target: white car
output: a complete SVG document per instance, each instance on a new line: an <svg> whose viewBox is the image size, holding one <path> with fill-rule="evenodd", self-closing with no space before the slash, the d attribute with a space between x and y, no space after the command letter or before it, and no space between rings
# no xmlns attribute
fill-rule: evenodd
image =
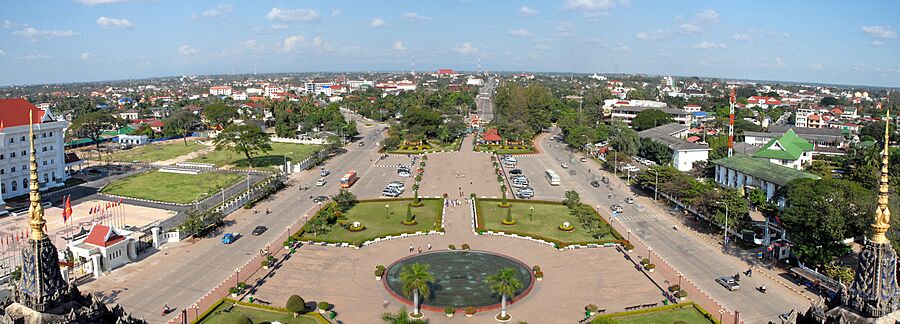
<svg viewBox="0 0 900 324"><path fill-rule="evenodd" d="M388 184L387 188L393 188L401 192L403 192L405 189L405 185L401 182L397 181L393 181Z"/></svg>
<svg viewBox="0 0 900 324"><path fill-rule="evenodd" d="M567 169L568 167L568 165L567 164L563 162L563 163L560 164L560 165L563 169Z"/></svg>
<svg viewBox="0 0 900 324"><path fill-rule="evenodd" d="M327 182L325 178L321 178L316 181L316 186L324 186Z"/></svg>

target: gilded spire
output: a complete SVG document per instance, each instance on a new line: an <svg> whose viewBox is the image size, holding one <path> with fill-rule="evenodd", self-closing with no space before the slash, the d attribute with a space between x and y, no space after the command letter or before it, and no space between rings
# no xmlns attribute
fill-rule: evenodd
<svg viewBox="0 0 900 324"><path fill-rule="evenodd" d="M39 190L38 164L37 164L35 144L36 137L33 128L33 110L29 110L29 118L30 156L30 190L29 225L31 229L31 238L34 240L41 240L46 236L44 229L46 222L44 219L44 211L41 202L41 196Z"/></svg>
<svg viewBox="0 0 900 324"><path fill-rule="evenodd" d="M890 110L888 109L885 116L885 123L884 146L882 154L882 164L878 198L878 206L876 210L875 223L871 225L874 233L871 240L875 243L888 243L889 241L885 235L890 226L890 211L888 207L889 197L889 140Z"/></svg>

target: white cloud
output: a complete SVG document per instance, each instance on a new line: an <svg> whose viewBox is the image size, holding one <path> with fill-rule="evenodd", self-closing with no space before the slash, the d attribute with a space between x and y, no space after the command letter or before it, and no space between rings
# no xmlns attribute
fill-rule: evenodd
<svg viewBox="0 0 900 324"><path fill-rule="evenodd" d="M89 52L85 52L80 54L80 59L83 60L89 60L93 58L95 56L91 53Z"/></svg>
<svg viewBox="0 0 900 324"><path fill-rule="evenodd" d="M6 56L6 55L5 51L1 50L0 51L0 56Z"/></svg>
<svg viewBox="0 0 900 324"><path fill-rule="evenodd" d="M638 40L649 41L662 39L664 37L669 33L667 30L659 29L658 30L647 32L640 32L635 35Z"/></svg>
<svg viewBox="0 0 900 324"><path fill-rule="evenodd" d="M518 11L519 15L526 16L534 16L538 14L539 12L536 10L532 8L526 6L522 6Z"/></svg>
<svg viewBox="0 0 900 324"><path fill-rule="evenodd" d="M878 47L883 46L884 44L883 42L878 40L875 40L870 43L871 46Z"/></svg>
<svg viewBox="0 0 900 324"><path fill-rule="evenodd" d="M114 28L129 28L133 26L132 22L125 18L113 18L102 16L95 20L97 24L102 27L107 29Z"/></svg>
<svg viewBox="0 0 900 324"><path fill-rule="evenodd" d="M782 59L783 58L777 57L775 59L775 67L784 67L785 65L785 64Z"/></svg>
<svg viewBox="0 0 900 324"><path fill-rule="evenodd" d="M613 46L609 47L611 50L616 51L624 52L632 50L630 48L630 47L624 44L620 44Z"/></svg>
<svg viewBox="0 0 900 324"><path fill-rule="evenodd" d="M197 54L199 51L196 49L186 44L179 47L178 51L181 55L185 56L189 56Z"/></svg>
<svg viewBox="0 0 900 324"><path fill-rule="evenodd" d="M816 71L820 71L824 69L823 65L821 64L812 64L808 67L812 70Z"/></svg>
<svg viewBox="0 0 900 324"><path fill-rule="evenodd" d="M478 52L478 49L475 47L469 42L466 42L453 49L456 52L460 54L466 55L473 54Z"/></svg>
<svg viewBox="0 0 900 324"><path fill-rule="evenodd" d="M342 12L340 10L336 10L334 9L330 12L330 16L333 17L335 17L341 14Z"/></svg>
<svg viewBox="0 0 900 324"><path fill-rule="evenodd" d="M6 29L12 28L13 24L10 20L4 20L3 24L3 28Z"/></svg>
<svg viewBox="0 0 900 324"><path fill-rule="evenodd" d="M416 21L420 21L429 20L432 18L425 16L423 16L413 12L409 12L411 13L404 13L403 16L406 20L413 22Z"/></svg>
<svg viewBox="0 0 900 324"><path fill-rule="evenodd" d="M320 48L324 46L325 44L324 39L323 41L322 37L317 35L317 36L314 37L311 43L313 47L318 48Z"/></svg>
<svg viewBox="0 0 900 324"><path fill-rule="evenodd" d="M688 23L679 26L679 28L682 32L687 33L698 33L702 31L702 28L696 25Z"/></svg>
<svg viewBox="0 0 900 324"><path fill-rule="evenodd" d="M702 23L713 23L718 22L719 18L719 14L714 10L710 9L707 9L707 10L700 12L695 15L695 20Z"/></svg>
<svg viewBox="0 0 900 324"><path fill-rule="evenodd" d="M746 33L736 33L731 36L732 40L739 41L751 41L752 39L751 35Z"/></svg>
<svg viewBox="0 0 900 324"><path fill-rule="evenodd" d="M253 39L249 39L251 40L247 40L244 44L245 47L249 49L254 50L260 49L260 46L257 40Z"/></svg>
<svg viewBox="0 0 900 324"><path fill-rule="evenodd" d="M563 7L567 10L585 10L590 11L603 10L607 10L613 8L617 2L614 0L566 0Z"/></svg>
<svg viewBox="0 0 900 324"><path fill-rule="evenodd" d="M513 36L524 37L528 37L532 35L531 32L526 29L522 28L518 29L514 29L509 31L508 33Z"/></svg>
<svg viewBox="0 0 900 324"><path fill-rule="evenodd" d="M369 24L370 27L375 28L379 28L386 27L387 25L385 21L383 19L379 18L373 18Z"/></svg>
<svg viewBox="0 0 900 324"><path fill-rule="evenodd" d="M222 17L229 13L233 11L233 5L229 4L223 4L217 6L214 8L206 10L201 13L201 16L206 17Z"/></svg>
<svg viewBox="0 0 900 324"><path fill-rule="evenodd" d="M282 49L283 51L288 52L294 51L297 48L305 41L305 37L301 35L292 35L284 39Z"/></svg>
<svg viewBox="0 0 900 324"><path fill-rule="evenodd" d="M307 9L281 9L276 7L271 9L270 12L266 15L266 19L287 22L319 22L319 15L315 10Z"/></svg>
<svg viewBox="0 0 900 324"><path fill-rule="evenodd" d="M79 2L84 5L90 6L104 4L108 4L122 2L129 1L127 0L76 0Z"/></svg>
<svg viewBox="0 0 900 324"><path fill-rule="evenodd" d="M555 28L557 32L558 35L562 37L570 37L576 34L574 32L575 25L569 22L562 22L558 24L557 24Z"/></svg>
<svg viewBox="0 0 900 324"><path fill-rule="evenodd" d="M26 28L19 30L13 32L14 35L21 36L26 38L32 41L36 41L40 39L50 39L55 38L70 37L75 36L80 34L72 30L39 30L35 28L31 27L26 27Z"/></svg>
<svg viewBox="0 0 900 324"><path fill-rule="evenodd" d="M399 51L406 51L407 49L402 41L398 40L394 42L393 49Z"/></svg>
<svg viewBox="0 0 900 324"><path fill-rule="evenodd" d="M720 49L726 49L727 45L720 43L711 42L707 41L703 41L703 42L692 45L690 48L697 49L709 50Z"/></svg>
<svg viewBox="0 0 900 324"><path fill-rule="evenodd" d="M549 50L550 48L551 47L545 44L538 44L540 45L536 45L532 48L539 50Z"/></svg>
<svg viewBox="0 0 900 324"><path fill-rule="evenodd" d="M897 38L897 34L895 30L894 30L888 26L862 26L862 31L872 36L885 39L893 39Z"/></svg>
<svg viewBox="0 0 900 324"><path fill-rule="evenodd" d="M32 60L47 59L51 58L50 56L42 54L29 54L18 58L20 59L27 60Z"/></svg>
<svg viewBox="0 0 900 324"><path fill-rule="evenodd" d="M289 26L286 24L271 24L270 27L275 30L283 30L288 28Z"/></svg>

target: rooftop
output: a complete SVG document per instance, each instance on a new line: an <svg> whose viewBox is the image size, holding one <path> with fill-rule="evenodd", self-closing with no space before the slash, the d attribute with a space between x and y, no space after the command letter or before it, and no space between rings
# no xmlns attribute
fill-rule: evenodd
<svg viewBox="0 0 900 324"><path fill-rule="evenodd" d="M789 129L785 134L778 138L775 138L771 140L752 156L759 158L765 158L787 160L796 160L800 158L804 152L813 151L814 146L806 140L798 136L794 131Z"/></svg>
<svg viewBox="0 0 900 324"><path fill-rule="evenodd" d="M780 165L774 164L764 160L741 154L736 154L730 157L711 161L713 164L722 166L775 184L780 186L784 186L791 181L802 178L819 179L820 177L813 174Z"/></svg>
<svg viewBox="0 0 900 324"><path fill-rule="evenodd" d="M673 136L675 134L687 131L688 127L674 123L664 125L645 130L638 133L640 138L648 138L665 145L674 150L684 151L685 150L711 150L708 146L692 142Z"/></svg>

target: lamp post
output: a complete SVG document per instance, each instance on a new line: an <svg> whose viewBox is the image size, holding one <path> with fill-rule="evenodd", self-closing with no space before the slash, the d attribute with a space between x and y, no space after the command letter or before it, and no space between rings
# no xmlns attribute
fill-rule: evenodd
<svg viewBox="0 0 900 324"><path fill-rule="evenodd" d="M652 262L652 247L647 246L649 247L647 247L648 253L648 257L647 255L648 261L650 261L651 264Z"/></svg>
<svg viewBox="0 0 900 324"><path fill-rule="evenodd" d="M726 249L728 241L728 235L727 237L728 231L728 221L729 211L727 202L715 202L716 205L721 204L725 206L725 220L724 229L725 229L724 233L723 246L723 250Z"/></svg>
<svg viewBox="0 0 900 324"><path fill-rule="evenodd" d="M629 228L627 231L627 239L630 243L630 236L631 232Z"/></svg>
<svg viewBox="0 0 900 324"><path fill-rule="evenodd" d="M200 199L200 196L203 195L208 194L205 192L201 193L198 193L198 194L195 200L195 210L199 210L198 204Z"/></svg>
<svg viewBox="0 0 900 324"><path fill-rule="evenodd" d="M720 317L720 321L718 322L722 323L724 314L725 314L725 310L723 308L719 310Z"/></svg>
<svg viewBox="0 0 900 324"><path fill-rule="evenodd" d="M389 204L387 204L383 207L385 207L386 213L386 219L389 219L389 206L390 208Z"/></svg>
<svg viewBox="0 0 900 324"><path fill-rule="evenodd" d="M658 197L658 182L659 174L658 170L654 169L651 168L650 171L654 171L655 175L654 197L654 201L657 201Z"/></svg>
<svg viewBox="0 0 900 324"><path fill-rule="evenodd" d="M284 170L287 175L288 171L287 156L287 155L292 154L293 154L293 152L289 152L282 156L284 161L283 163L284 165Z"/></svg>
<svg viewBox="0 0 900 324"><path fill-rule="evenodd" d="M532 221L533 221L533 212L534 208L532 205L529 209L530 211L529 216L529 220Z"/></svg>
<svg viewBox="0 0 900 324"><path fill-rule="evenodd" d="M682 283L681 284L682 275L683 277L682 273L678 272L678 277L679 279L678 283L679 287L680 287Z"/></svg>

